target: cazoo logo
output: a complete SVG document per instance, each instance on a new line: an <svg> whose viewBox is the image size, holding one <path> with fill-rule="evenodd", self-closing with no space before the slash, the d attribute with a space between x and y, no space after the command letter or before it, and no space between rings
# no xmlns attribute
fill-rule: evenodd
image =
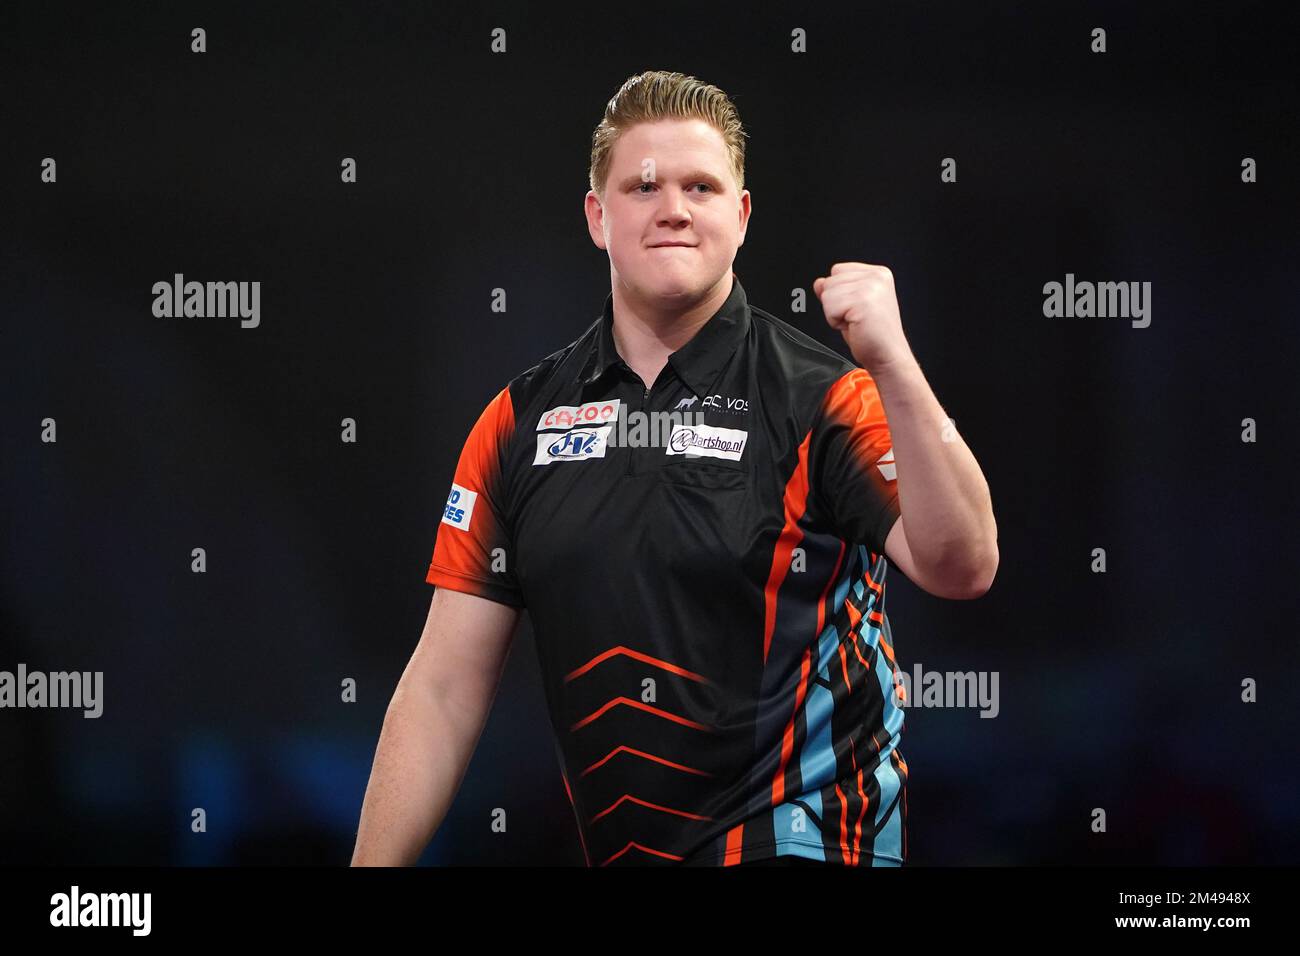
<svg viewBox="0 0 1300 956"><path fill-rule="evenodd" d="M590 403L578 406L558 406L543 412L539 419L536 430L553 429L568 429L576 427L598 425L605 423L618 415L621 404L620 398L607 401Z"/></svg>

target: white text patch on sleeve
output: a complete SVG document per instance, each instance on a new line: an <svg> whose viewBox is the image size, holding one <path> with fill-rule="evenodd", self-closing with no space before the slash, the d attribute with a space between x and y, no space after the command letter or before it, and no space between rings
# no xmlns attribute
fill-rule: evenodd
<svg viewBox="0 0 1300 956"><path fill-rule="evenodd" d="M454 483L445 506L442 522L465 531L469 530L474 506L477 498L477 493Z"/></svg>

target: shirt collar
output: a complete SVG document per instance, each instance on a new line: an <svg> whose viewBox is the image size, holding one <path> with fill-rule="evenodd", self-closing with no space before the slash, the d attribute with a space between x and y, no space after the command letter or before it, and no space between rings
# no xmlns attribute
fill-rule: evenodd
<svg viewBox="0 0 1300 956"><path fill-rule="evenodd" d="M680 379L698 395L705 394L746 335L751 321L746 295L738 277L732 272L732 290L720 308L685 345L669 356L668 362ZM576 381L587 386L602 377L610 367L623 363L613 340L613 292L606 299L601 317L597 321L596 335Z"/></svg>

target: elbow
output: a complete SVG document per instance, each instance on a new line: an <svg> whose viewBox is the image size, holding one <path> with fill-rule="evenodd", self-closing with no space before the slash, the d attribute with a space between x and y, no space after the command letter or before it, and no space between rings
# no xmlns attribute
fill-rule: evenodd
<svg viewBox="0 0 1300 956"><path fill-rule="evenodd" d="M967 581L965 587L956 595L955 600L973 600L984 596L990 589L996 576L998 560L996 555L991 559L991 563L984 567Z"/></svg>
<svg viewBox="0 0 1300 956"><path fill-rule="evenodd" d="M996 541L968 555L960 562L951 563L941 571L930 576L924 589L936 597L952 600L972 600L982 597L989 591L996 576L999 563L999 554Z"/></svg>

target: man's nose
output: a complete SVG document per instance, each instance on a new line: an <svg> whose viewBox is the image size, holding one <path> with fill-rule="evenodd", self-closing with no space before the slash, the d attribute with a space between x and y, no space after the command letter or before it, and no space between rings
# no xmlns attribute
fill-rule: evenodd
<svg viewBox="0 0 1300 956"><path fill-rule="evenodd" d="M674 189L665 189L660 193L663 198L660 212L662 220L668 222L680 222L684 220L689 220L690 216L689 208L683 191Z"/></svg>

